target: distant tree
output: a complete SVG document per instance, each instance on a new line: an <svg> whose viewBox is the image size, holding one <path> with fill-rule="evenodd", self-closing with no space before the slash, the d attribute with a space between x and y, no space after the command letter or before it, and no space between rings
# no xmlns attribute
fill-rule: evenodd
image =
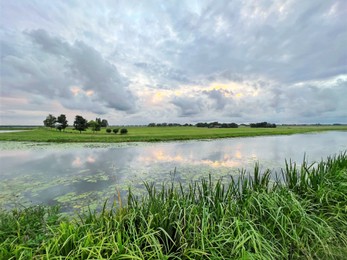
<svg viewBox="0 0 347 260"><path fill-rule="evenodd" d="M196 127L200 127L217 128L238 128L238 125L235 123L224 123L214 122L208 123L204 122L200 122L196 124Z"/></svg>
<svg viewBox="0 0 347 260"><path fill-rule="evenodd" d="M43 122L44 124L44 126L48 127L53 128L55 123L56 123L57 119L56 121L56 117L55 117L51 114L49 114Z"/></svg>
<svg viewBox="0 0 347 260"><path fill-rule="evenodd" d="M252 128L276 128L276 124L272 124L267 122L262 122L258 123L251 123L250 126Z"/></svg>
<svg viewBox="0 0 347 260"><path fill-rule="evenodd" d="M60 130L64 129L62 128L62 124L58 122L56 122L54 126L55 126L56 130L62 131Z"/></svg>
<svg viewBox="0 0 347 260"><path fill-rule="evenodd" d="M97 121L92 120L88 122L88 128L89 126L92 130L94 134L96 131L100 131L101 129L101 125L98 123L102 121L100 120L95 120Z"/></svg>
<svg viewBox="0 0 347 260"><path fill-rule="evenodd" d="M112 130L109 128L107 128L106 131L107 133L111 133Z"/></svg>
<svg viewBox="0 0 347 260"><path fill-rule="evenodd" d="M227 124L229 125L229 128L238 128L238 124L234 123Z"/></svg>
<svg viewBox="0 0 347 260"><path fill-rule="evenodd" d="M106 119L102 119L101 123L101 127L108 127L109 125L107 120Z"/></svg>
<svg viewBox="0 0 347 260"><path fill-rule="evenodd" d="M117 134L119 130L120 129L117 128L113 129L113 133Z"/></svg>
<svg viewBox="0 0 347 260"><path fill-rule="evenodd" d="M127 134L128 132L129 131L125 128L123 128L120 130L120 134Z"/></svg>
<svg viewBox="0 0 347 260"><path fill-rule="evenodd" d="M73 125L75 130L76 130L80 131L81 134L81 131L84 131L88 128L88 123L86 119L85 119L81 116L80 115L76 115L75 120Z"/></svg>
<svg viewBox="0 0 347 260"><path fill-rule="evenodd" d="M148 127L155 127L157 125L154 123L150 123L149 122Z"/></svg>
<svg viewBox="0 0 347 260"><path fill-rule="evenodd" d="M209 124L200 122L195 125L198 127L208 127L208 125Z"/></svg>
<svg viewBox="0 0 347 260"><path fill-rule="evenodd" d="M68 126L68 122L65 115L64 114L60 114L62 115L58 116L57 121L58 124L59 122L60 126L59 125L60 129L58 130L63 130L61 129L66 130L64 129ZM57 129L57 126L56 127Z"/></svg>
<svg viewBox="0 0 347 260"><path fill-rule="evenodd" d="M222 126L217 122L212 122L208 124L208 128L219 128Z"/></svg>
<svg viewBox="0 0 347 260"><path fill-rule="evenodd" d="M96 120L95 120L100 126L101 127L107 127L109 125L107 120L106 119L96 118Z"/></svg>

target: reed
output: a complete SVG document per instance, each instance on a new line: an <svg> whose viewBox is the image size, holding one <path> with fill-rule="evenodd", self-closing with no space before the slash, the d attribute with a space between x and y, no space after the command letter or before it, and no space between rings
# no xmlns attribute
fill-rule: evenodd
<svg viewBox="0 0 347 260"><path fill-rule="evenodd" d="M142 197L135 197L130 188L127 203L122 203L119 193L112 207L108 209L106 201L101 212L90 211L69 219L60 216L57 208L39 206L21 210L0 211L0 259L189 259L344 259L347 254L347 158L346 152L314 164L309 164L304 160L300 166L288 160L276 179L270 171L261 172L257 164L251 174L241 170L239 177L231 177L226 183L219 180L214 182L211 177L185 185L173 181L158 188L154 183L144 183L148 193Z"/></svg>

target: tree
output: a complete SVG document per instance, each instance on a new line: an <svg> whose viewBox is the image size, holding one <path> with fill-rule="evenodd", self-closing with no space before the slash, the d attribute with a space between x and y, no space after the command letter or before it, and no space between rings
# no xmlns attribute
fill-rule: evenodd
<svg viewBox="0 0 347 260"><path fill-rule="evenodd" d="M129 131L125 128L123 128L120 130L120 134L127 134L128 132Z"/></svg>
<svg viewBox="0 0 347 260"><path fill-rule="evenodd" d="M91 127L94 134L96 130L97 131L100 131L101 129L100 123L99 125L100 120L98 121L97 119L96 121L92 120L88 122L88 127Z"/></svg>
<svg viewBox="0 0 347 260"><path fill-rule="evenodd" d="M117 134L119 130L120 129L117 128L113 129L113 133Z"/></svg>
<svg viewBox="0 0 347 260"><path fill-rule="evenodd" d="M75 120L73 125L75 130L76 130L80 131L81 134L81 131L84 131L88 128L88 124L86 118L85 120L82 116L76 115Z"/></svg>
<svg viewBox="0 0 347 260"><path fill-rule="evenodd" d="M62 126L62 124L58 122L55 123L55 128L60 131L63 129Z"/></svg>
<svg viewBox="0 0 347 260"><path fill-rule="evenodd" d="M61 124L60 125L58 129L60 130L63 129L63 130L68 126L68 122L65 115L63 114L62 113L59 117L58 115L57 122Z"/></svg>
<svg viewBox="0 0 347 260"><path fill-rule="evenodd" d="M250 126L252 128L276 128L276 124L272 124L267 122L262 122L258 123L251 123Z"/></svg>
<svg viewBox="0 0 347 260"><path fill-rule="evenodd" d="M97 118L96 117L95 122L101 126L101 118Z"/></svg>
<svg viewBox="0 0 347 260"><path fill-rule="evenodd" d="M109 125L107 120L106 119L102 119L101 123L101 127L107 127Z"/></svg>
<svg viewBox="0 0 347 260"><path fill-rule="evenodd" d="M95 120L100 126L101 127L107 127L109 125L107 120L106 119L96 118L96 120Z"/></svg>
<svg viewBox="0 0 347 260"><path fill-rule="evenodd" d="M44 126L48 127L53 128L55 123L56 123L56 117L55 117L51 114L49 114L43 122L44 124Z"/></svg>

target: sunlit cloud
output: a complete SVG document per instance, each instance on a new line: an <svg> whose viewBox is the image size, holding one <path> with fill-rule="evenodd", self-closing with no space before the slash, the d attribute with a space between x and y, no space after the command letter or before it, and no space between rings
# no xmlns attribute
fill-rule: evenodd
<svg viewBox="0 0 347 260"><path fill-rule="evenodd" d="M239 167L243 165L244 161L242 155L239 150L235 150L232 154L228 155L224 154L222 158L217 159L213 160L210 159L200 158L196 155L184 156L180 154L173 154L165 150L161 149L157 149L156 151L152 151L146 156L140 156L137 161L145 165L151 165L154 163L172 163L176 165L204 165L215 168L228 167Z"/></svg>
<svg viewBox="0 0 347 260"><path fill-rule="evenodd" d="M70 90L74 96L78 95L81 91L81 88L77 87L74 87L70 88Z"/></svg>
<svg viewBox="0 0 347 260"><path fill-rule="evenodd" d="M75 167L80 167L84 164L83 163L80 157L76 156L78 157L74 157L76 158L72 161L72 166Z"/></svg>
<svg viewBox="0 0 347 260"><path fill-rule="evenodd" d="M94 91L93 90L89 90L85 92L88 97L89 95L89 97L94 95Z"/></svg>
<svg viewBox="0 0 347 260"><path fill-rule="evenodd" d="M85 95L89 97L94 95L94 91L92 90L88 90L86 91L79 87L74 86L70 88L71 93L75 96L80 95Z"/></svg>
<svg viewBox="0 0 347 260"><path fill-rule="evenodd" d="M95 157L91 156L88 156L86 161L89 163L95 163L96 161Z"/></svg>
<svg viewBox="0 0 347 260"><path fill-rule="evenodd" d="M89 163L91 164L96 162L96 158L93 156L89 156L85 158L81 158L80 156L76 156L73 160L71 164L72 164L73 167L77 167L79 168L83 166L84 164Z"/></svg>

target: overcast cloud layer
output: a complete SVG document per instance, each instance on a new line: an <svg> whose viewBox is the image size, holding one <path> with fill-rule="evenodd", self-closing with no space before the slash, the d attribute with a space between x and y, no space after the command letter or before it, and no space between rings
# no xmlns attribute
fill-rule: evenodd
<svg viewBox="0 0 347 260"><path fill-rule="evenodd" d="M106 118L111 124L147 124L151 122L164 122L193 123L201 121L213 121L242 123L265 121L276 123L347 123L347 1L328 1L324 0L306 1L293 0L285 1L125 1L51 1L37 0L25 1L1 1L0 29L1 43L1 105L0 124L41 124L49 112L55 115L66 114L71 125L77 113L90 120L96 117Z"/></svg>

